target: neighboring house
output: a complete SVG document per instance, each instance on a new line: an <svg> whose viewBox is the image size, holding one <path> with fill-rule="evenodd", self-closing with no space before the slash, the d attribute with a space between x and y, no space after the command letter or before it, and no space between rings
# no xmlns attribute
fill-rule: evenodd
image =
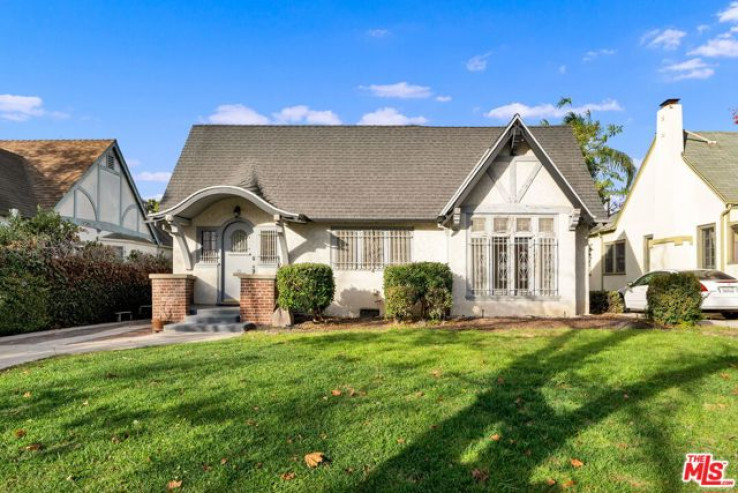
<svg viewBox="0 0 738 493"><path fill-rule="evenodd" d="M248 303L249 290L242 287L235 273L255 274L254 279L270 279L280 264L318 262L333 266L337 294L327 313L349 317L383 310L383 271L386 266L418 261L447 262L454 274L453 315L537 315L570 316L588 312L587 239L591 227L604 220L605 212L570 126L527 127L517 115L506 127L238 126L194 125L163 197L160 212L150 216L174 235L174 279L194 279L192 302L202 305Z"/></svg>
<svg viewBox="0 0 738 493"><path fill-rule="evenodd" d="M113 140L0 140L0 222L6 222L11 214L18 213L25 217L35 215L38 206L53 210L82 227L80 238L86 241L96 241L115 248L122 257L134 250L150 253L162 252L171 256L171 238L145 221L146 212L117 142Z"/></svg>
<svg viewBox="0 0 738 493"><path fill-rule="evenodd" d="M605 226L593 231L590 238L590 285L593 290L614 290L650 271L661 269L689 269L702 268L723 270L733 275L738 275L738 146L738 132L684 131L682 107L678 99L669 99L662 104L657 114L656 134L621 211Z"/></svg>

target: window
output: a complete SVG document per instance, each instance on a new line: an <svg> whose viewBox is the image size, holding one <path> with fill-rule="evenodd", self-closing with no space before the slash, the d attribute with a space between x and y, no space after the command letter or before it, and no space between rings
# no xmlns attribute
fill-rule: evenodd
<svg viewBox="0 0 738 493"><path fill-rule="evenodd" d="M626 272L626 261L625 259L626 243L624 239L619 241L605 245L604 266L604 273L611 275L624 275Z"/></svg>
<svg viewBox="0 0 738 493"><path fill-rule="evenodd" d="M333 253L332 263L337 270L379 270L389 265L396 265L411 262L412 231L397 229L388 230L374 229L359 230L347 229L337 229L332 231Z"/></svg>
<svg viewBox="0 0 738 493"><path fill-rule="evenodd" d="M242 230L235 230L231 236L231 245L230 252L235 253L246 253L248 250L248 236L246 232Z"/></svg>
<svg viewBox="0 0 738 493"><path fill-rule="evenodd" d="M730 235L731 252L730 263L734 264L738 264L738 230L735 228L738 228L738 225L733 225L731 228L729 235Z"/></svg>
<svg viewBox="0 0 738 493"><path fill-rule="evenodd" d="M113 155L109 153L106 157L106 165L107 169L112 170L116 169L115 168L115 159Z"/></svg>
<svg viewBox="0 0 738 493"><path fill-rule="evenodd" d="M475 220L484 220L484 218L472 218L469 243L470 247L469 264L470 290L473 295L510 296L554 296L558 294L557 255L557 241L554 235L554 218L525 216L515 217L495 216L491 217L492 233L474 229Z"/></svg>
<svg viewBox="0 0 738 493"><path fill-rule="evenodd" d="M201 250L200 261L206 263L218 263L218 251L217 244L218 242L217 231L202 230L201 233Z"/></svg>
<svg viewBox="0 0 738 493"><path fill-rule="evenodd" d="M707 226L699 228L700 254L700 267L706 269L716 269L716 247L715 226Z"/></svg>
<svg viewBox="0 0 738 493"><path fill-rule="evenodd" d="M276 264L279 262L278 247L278 235L276 230L264 230L260 232L260 242L259 261L264 264Z"/></svg>

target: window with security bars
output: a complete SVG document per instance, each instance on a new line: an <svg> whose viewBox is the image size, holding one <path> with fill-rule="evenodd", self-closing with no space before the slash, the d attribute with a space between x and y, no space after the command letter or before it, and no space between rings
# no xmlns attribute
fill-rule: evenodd
<svg viewBox="0 0 738 493"><path fill-rule="evenodd" d="M333 267L338 270L380 270L389 265L396 265L408 263L412 260L412 231L400 229L334 229L332 233L333 250L332 261Z"/></svg>
<svg viewBox="0 0 738 493"><path fill-rule="evenodd" d="M260 233L260 240L259 261L263 264L275 264L279 263L278 244L278 235L277 231L271 230L262 230Z"/></svg>
<svg viewBox="0 0 738 493"><path fill-rule="evenodd" d="M201 235L200 239L201 247L200 261L206 263L218 263L218 239L217 232L204 230L205 231L201 231Z"/></svg>
<svg viewBox="0 0 738 493"><path fill-rule="evenodd" d="M497 217L491 216L487 218L475 218L477 227L470 229L469 276L470 289L473 295L490 296L550 297L558 295L558 242L555 238L554 217ZM478 225L481 220L488 220L490 227L484 229Z"/></svg>

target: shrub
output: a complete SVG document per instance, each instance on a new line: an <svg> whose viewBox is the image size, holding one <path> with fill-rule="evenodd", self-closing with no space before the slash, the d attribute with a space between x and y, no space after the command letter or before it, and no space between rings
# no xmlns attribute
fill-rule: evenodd
<svg viewBox="0 0 738 493"><path fill-rule="evenodd" d="M420 304L420 316L424 318L441 319L446 316L452 305L452 291L453 279L450 269L446 264L435 262L419 262L403 265L386 267L384 274L385 306L385 316L401 320L411 318L415 305ZM409 288L401 291L392 288L402 287Z"/></svg>
<svg viewBox="0 0 738 493"><path fill-rule="evenodd" d="M47 328L51 320L48 309L49 290L44 278L25 271L19 271L8 268L0 268L0 335L9 335L18 333L38 331Z"/></svg>
<svg viewBox="0 0 738 493"><path fill-rule="evenodd" d="M289 265L280 267L277 273L278 304L281 308L297 312L311 314L314 318L322 316L322 312L329 306L333 299L335 292L335 284L331 267L325 264L309 263Z"/></svg>
<svg viewBox="0 0 738 493"><path fill-rule="evenodd" d="M616 314L625 312L622 297L618 291L590 291L590 312L593 314L611 313Z"/></svg>
<svg viewBox="0 0 738 493"><path fill-rule="evenodd" d="M647 314L654 322L664 325L672 325L691 326L702 319L701 305L702 299L700 282L693 274L683 273L676 273L657 276L651 280L647 294L648 305Z"/></svg>

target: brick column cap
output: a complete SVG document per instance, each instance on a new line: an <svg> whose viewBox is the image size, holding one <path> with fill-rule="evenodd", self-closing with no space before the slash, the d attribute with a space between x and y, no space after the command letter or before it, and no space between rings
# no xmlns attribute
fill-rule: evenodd
<svg viewBox="0 0 738 493"><path fill-rule="evenodd" d="M274 274L263 273L257 274L238 273L234 273L233 275L242 279L268 280L275 280L277 276Z"/></svg>
<svg viewBox="0 0 738 493"><path fill-rule="evenodd" d="M189 274L179 274L157 273L148 274L150 279L180 279L195 280L196 276Z"/></svg>

